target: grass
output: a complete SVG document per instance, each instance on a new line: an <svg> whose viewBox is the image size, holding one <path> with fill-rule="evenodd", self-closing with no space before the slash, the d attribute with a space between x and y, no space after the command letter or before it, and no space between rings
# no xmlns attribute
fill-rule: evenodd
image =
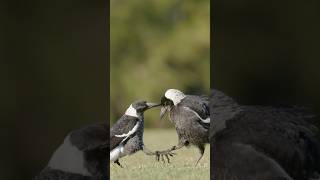
<svg viewBox="0 0 320 180"><path fill-rule="evenodd" d="M210 146L211 145L207 144L204 156L196 167L195 166L196 161L199 155L198 149L192 146L188 148L183 147L182 149L176 151L176 155L170 159L170 164L156 161L154 156L149 156L145 155L142 151L140 151L130 156L124 157L119 161L125 168L121 168L114 163L110 163L110 179L115 180L128 180L126 179L135 180L172 180L176 179L191 180L197 179L206 180L210 179ZM147 148L153 151L158 150L163 150L169 148L173 145L176 145L178 141L177 139L177 135L174 129L167 129L163 130L153 129L147 129L144 133L144 142Z"/></svg>

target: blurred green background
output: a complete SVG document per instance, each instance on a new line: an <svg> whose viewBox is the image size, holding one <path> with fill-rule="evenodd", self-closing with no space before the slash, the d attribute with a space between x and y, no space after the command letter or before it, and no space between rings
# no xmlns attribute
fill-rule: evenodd
<svg viewBox="0 0 320 180"><path fill-rule="evenodd" d="M110 67L111 72L110 83L110 118L111 124L124 114L127 107L134 101L139 99L156 102L159 102L162 95L166 89L173 88L179 89L186 93L197 94L209 93L210 84L210 0L194 0L190 1L176 0L151 0L147 1L117 0L111 0L110 5L110 28L111 32L110 37ZM159 109L153 109L145 113L145 121L146 127L174 127L167 121L159 122Z"/></svg>

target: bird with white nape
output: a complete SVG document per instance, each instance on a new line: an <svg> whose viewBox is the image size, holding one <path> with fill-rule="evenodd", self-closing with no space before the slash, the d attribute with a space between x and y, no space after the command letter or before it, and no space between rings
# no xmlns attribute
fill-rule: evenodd
<svg viewBox="0 0 320 180"><path fill-rule="evenodd" d="M209 141L210 113L209 108L209 100L207 96L203 95L204 96L190 95L186 95L179 90L175 89L168 89L162 97L161 100L161 104L162 106L160 114L160 118L161 120L168 111L169 113L169 119L175 126L179 141L178 145L174 146L169 149L161 152L170 152L181 148L185 146L194 145L199 149L200 155L195 165L197 165L203 156L205 149L205 144L210 142Z"/></svg>
<svg viewBox="0 0 320 180"><path fill-rule="evenodd" d="M161 151L152 152L146 148L143 141L144 121L144 113L145 111L154 107L160 106L160 103L149 103L145 101L137 101L132 103L123 116L114 124L110 130L110 161L115 163L122 167L119 161L119 159L125 156L130 155L138 151L142 150L146 155L165 156L169 163L169 156L173 156L174 153L168 152L159 152Z"/></svg>

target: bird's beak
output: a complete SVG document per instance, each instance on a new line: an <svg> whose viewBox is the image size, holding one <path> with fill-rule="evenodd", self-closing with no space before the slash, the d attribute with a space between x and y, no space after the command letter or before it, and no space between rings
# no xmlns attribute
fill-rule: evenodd
<svg viewBox="0 0 320 180"><path fill-rule="evenodd" d="M162 108L161 106L160 115L160 119L162 119L166 113L168 109L168 107L167 106L163 106Z"/></svg>
<svg viewBox="0 0 320 180"><path fill-rule="evenodd" d="M146 104L148 107L148 109L155 107L157 107L161 105L161 103L146 103Z"/></svg>

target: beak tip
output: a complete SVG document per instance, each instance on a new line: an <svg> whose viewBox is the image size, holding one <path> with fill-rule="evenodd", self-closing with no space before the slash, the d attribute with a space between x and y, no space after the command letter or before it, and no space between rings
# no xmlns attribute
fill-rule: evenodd
<svg viewBox="0 0 320 180"><path fill-rule="evenodd" d="M161 105L161 103L147 103L148 108L150 108L157 107Z"/></svg>

